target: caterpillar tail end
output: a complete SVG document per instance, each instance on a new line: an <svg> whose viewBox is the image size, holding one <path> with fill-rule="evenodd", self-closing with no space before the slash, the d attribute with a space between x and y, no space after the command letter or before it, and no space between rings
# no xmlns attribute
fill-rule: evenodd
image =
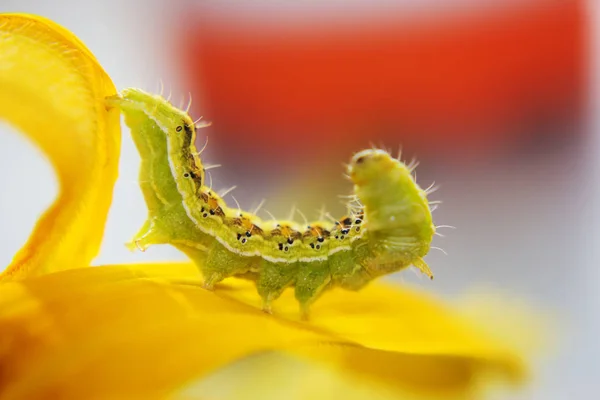
<svg viewBox="0 0 600 400"><path fill-rule="evenodd" d="M423 259L419 257L411 264L417 268L424 274L429 277L430 281L434 279L434 276L428 265Z"/></svg>
<svg viewBox="0 0 600 400"><path fill-rule="evenodd" d="M212 273L205 276L202 286L205 290L212 291L214 291L215 287L215 285L219 282L223 280L223 276L219 274Z"/></svg>

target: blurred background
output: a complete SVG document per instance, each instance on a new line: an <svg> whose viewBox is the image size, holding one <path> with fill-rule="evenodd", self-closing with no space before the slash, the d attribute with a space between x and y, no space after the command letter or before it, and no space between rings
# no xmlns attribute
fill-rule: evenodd
<svg viewBox="0 0 600 400"><path fill-rule="evenodd" d="M595 206L600 198L600 158L598 73L600 5L596 0L318 0L290 1L196 0L62 1L0 0L0 12L29 12L49 17L74 32L88 45L120 89L133 86L158 93L161 81L175 104L187 105L190 93L193 99L192 115L213 123L199 132L199 147L210 137L204 160L224 167L211 171L215 189L238 185L234 195L249 210L266 198L265 208L282 219L294 204L310 218L316 218L321 207L338 216L345 210L337 195L351 193L351 184L342 177L343 167L353 153L374 143L396 151L402 146L405 159L419 159L418 181L424 188L434 181L441 187L431 198L444 201L434 214L435 223L457 227L433 242L449 254L432 250L427 260L437 277L433 283L407 271L389 278L452 300L477 287L490 287L559 317L561 336L559 352L537 363L533 384L512 398L539 399L589 398L600 391L600 276L599 269L600 217ZM5 125L0 125L0 168L11 173L0 174L0 266L8 265L14 252L24 243L35 221L57 192L53 174L37 150ZM98 264L183 259L182 255L168 246L153 247L145 253L129 253L123 245L145 221L146 209L137 184L139 157L125 127L120 174Z"/></svg>

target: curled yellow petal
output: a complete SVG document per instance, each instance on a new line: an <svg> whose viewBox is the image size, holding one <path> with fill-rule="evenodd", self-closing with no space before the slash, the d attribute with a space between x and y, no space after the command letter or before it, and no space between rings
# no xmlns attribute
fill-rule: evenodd
<svg viewBox="0 0 600 400"><path fill-rule="evenodd" d="M357 295L334 290L315 305L310 322L299 321L293 293L285 293L272 316L259 311L259 299L251 283L238 280L229 280L213 293L202 289L195 267L188 264L149 265L98 267L72 270L2 285L0 300L0 398L37 398L51 395L66 398L81 398L92 392L96 398L154 398L173 393L195 380L247 356L268 351L284 351L335 370L347 371L364 381L372 381L392 391L400 390L431 395L462 394L471 389L475 380L490 374L517 382L524 374L523 362L506 344L494 341L451 311L424 295L376 283Z"/></svg>
<svg viewBox="0 0 600 400"><path fill-rule="evenodd" d="M39 220L27 243L15 256L12 263L0 277L0 281L39 275L49 272L88 265L98 252L117 174L120 145L120 128L118 111L105 111L103 97L116 93L114 85L90 52L73 34L49 20L36 16L16 14L0 14L0 118L5 119L36 143L45 153L56 170L60 187L58 198Z"/></svg>

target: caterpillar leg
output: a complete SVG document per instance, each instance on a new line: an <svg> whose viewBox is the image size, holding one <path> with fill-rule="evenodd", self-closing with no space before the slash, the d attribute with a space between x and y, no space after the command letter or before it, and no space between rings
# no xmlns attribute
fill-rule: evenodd
<svg viewBox="0 0 600 400"><path fill-rule="evenodd" d="M415 260L413 260L413 266L414 266L420 270L421 272L427 276L432 280L434 279L434 276L429 267L427 263L420 257Z"/></svg>
<svg viewBox="0 0 600 400"><path fill-rule="evenodd" d="M147 219L143 226L138 232L131 240L130 242L126 243L126 247L131 251L139 250L143 252L151 245L156 244L163 244L168 243L168 240L162 232L155 225L153 220Z"/></svg>
<svg viewBox="0 0 600 400"><path fill-rule="evenodd" d="M263 301L262 310L268 313L272 313L271 305L273 301L280 297L280 296L287 287L293 284L297 274L298 268L297 263L276 263L264 260L262 260L260 270L261 272L256 283L258 292Z"/></svg>
<svg viewBox="0 0 600 400"><path fill-rule="evenodd" d="M204 278L204 288L208 290L213 290L215 284L219 283L225 278L248 272L254 263L254 259L240 256L230 251L218 242L216 240L209 251L205 262L199 266Z"/></svg>
<svg viewBox="0 0 600 400"><path fill-rule="evenodd" d="M307 320L309 315L309 307L323 292L329 285L331 281L331 274L327 262L321 262L317 263L302 263L299 269L295 286L295 296L299 303L301 316L302 320Z"/></svg>

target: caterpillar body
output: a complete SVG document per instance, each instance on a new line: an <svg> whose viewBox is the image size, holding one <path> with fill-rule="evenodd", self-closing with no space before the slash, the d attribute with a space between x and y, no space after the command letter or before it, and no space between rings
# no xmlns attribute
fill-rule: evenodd
<svg viewBox="0 0 600 400"><path fill-rule="evenodd" d="M225 278L236 276L254 280L265 311L270 312L272 302L278 298L286 288L293 287L303 317L308 316L309 307L327 288L338 287L350 290L358 290L377 277L395 272L413 265L429 277L434 278L423 258L428 252L435 230L426 192L417 185L408 166L381 149L363 150L353 156L347 172L354 185L354 206L350 207L349 214L333 223L329 221L316 221L303 226L293 221L263 221L256 215L230 206L205 183L205 170L195 145L196 127L189 115L159 96L149 94L137 89L125 89L118 95L107 98L108 106L120 107L142 159L139 180L148 209L148 219L128 246L144 249L153 244L171 244L185 253L200 268L207 290Z"/></svg>

